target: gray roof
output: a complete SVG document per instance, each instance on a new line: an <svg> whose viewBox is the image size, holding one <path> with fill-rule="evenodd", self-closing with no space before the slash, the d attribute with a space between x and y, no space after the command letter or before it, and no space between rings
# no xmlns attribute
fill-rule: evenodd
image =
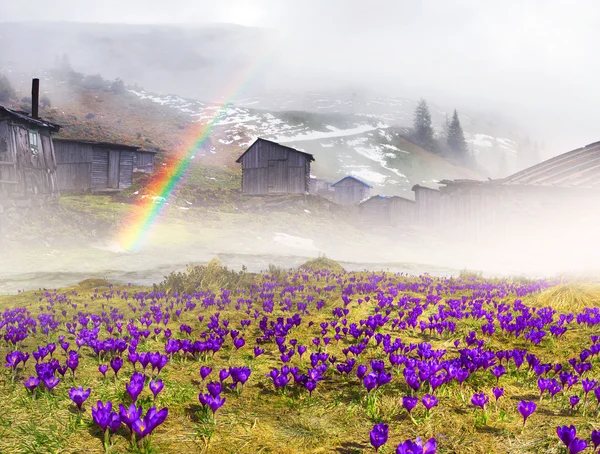
<svg viewBox="0 0 600 454"><path fill-rule="evenodd" d="M347 179L352 179L365 186L372 188L372 186L368 184L353 176L347 176L334 183L330 186L334 186L343 181Z"/></svg>
<svg viewBox="0 0 600 454"><path fill-rule="evenodd" d="M257 138L236 161L236 163L241 163L243 157L257 142L261 141L270 143L286 149L289 151L291 151L305 155L308 157L309 161L315 161L314 156L311 154L304 152L298 150L288 146L282 145L276 142L261 138Z"/></svg>
<svg viewBox="0 0 600 454"><path fill-rule="evenodd" d="M40 118L35 119L25 112L16 111L0 105L0 116L3 114L10 117L23 121L25 121L36 126L41 127L48 128L52 131L56 132L60 129L60 125L55 124L44 120Z"/></svg>
<svg viewBox="0 0 600 454"><path fill-rule="evenodd" d="M499 182L504 185L528 185L570 187L589 187L600 186L600 141L588 145L552 158L507 177Z"/></svg>

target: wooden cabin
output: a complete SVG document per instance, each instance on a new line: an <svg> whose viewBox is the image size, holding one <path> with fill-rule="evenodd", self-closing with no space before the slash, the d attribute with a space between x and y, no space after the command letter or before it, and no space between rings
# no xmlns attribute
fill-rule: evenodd
<svg viewBox="0 0 600 454"><path fill-rule="evenodd" d="M361 222L365 225L376 226L390 226L392 222L391 215L391 204L392 202L391 198L379 195L375 195L363 201L359 205L359 210Z"/></svg>
<svg viewBox="0 0 600 454"><path fill-rule="evenodd" d="M392 226L409 226L415 224L416 210L416 203L412 200L397 196L390 197L390 218Z"/></svg>
<svg viewBox="0 0 600 454"><path fill-rule="evenodd" d="M24 199L36 196L44 196L58 194L58 189L56 172L57 168L53 146L52 134L59 131L60 126L37 118L37 107L31 115L0 106L0 205L11 199Z"/></svg>
<svg viewBox="0 0 600 454"><path fill-rule="evenodd" d="M443 213L444 207L442 198L442 194L439 190L419 185L414 185L411 190L415 193L416 212L415 215L415 223L422 227L430 227L434 228L438 226L443 218L444 214Z"/></svg>
<svg viewBox="0 0 600 454"><path fill-rule="evenodd" d="M64 139L55 139L54 143L56 158L58 187L62 190L89 190L124 189L129 188L132 184L134 169L139 168L148 173L153 169L155 153L139 149L138 147L120 144Z"/></svg>
<svg viewBox="0 0 600 454"><path fill-rule="evenodd" d="M310 178L310 184L309 191L311 194L318 195L324 197L329 198L333 197L334 191L330 183L323 179L315 178Z"/></svg>
<svg viewBox="0 0 600 454"><path fill-rule="evenodd" d="M352 176L347 176L330 186L335 189L334 198L334 202L335 202L341 205L357 205L368 198L369 198L372 186Z"/></svg>
<svg viewBox="0 0 600 454"><path fill-rule="evenodd" d="M309 192L310 184L310 163L315 160L312 155L265 139L259 138L235 161L242 164L242 194L248 195L293 194L304 194Z"/></svg>

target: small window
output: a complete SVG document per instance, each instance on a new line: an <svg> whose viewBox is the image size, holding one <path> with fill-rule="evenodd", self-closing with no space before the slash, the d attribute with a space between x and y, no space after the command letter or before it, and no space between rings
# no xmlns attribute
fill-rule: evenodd
<svg viewBox="0 0 600 454"><path fill-rule="evenodd" d="M39 139L38 132L30 129L29 134L29 143L32 154L37 155L39 152Z"/></svg>

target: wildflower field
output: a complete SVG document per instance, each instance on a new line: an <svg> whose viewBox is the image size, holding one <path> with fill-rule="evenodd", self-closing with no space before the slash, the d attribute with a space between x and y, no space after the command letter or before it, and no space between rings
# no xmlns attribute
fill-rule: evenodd
<svg viewBox="0 0 600 454"><path fill-rule="evenodd" d="M548 281L483 279L472 275L450 278L379 273L348 273L338 268L316 267L285 271L274 268L264 274L236 273L214 266L172 275L154 288L108 285L98 280L59 290L44 289L0 297L0 330L5 367L0 384L0 453L188 452L193 453L420 453L593 452L600 441L598 416L600 331L600 312L595 288Z"/></svg>

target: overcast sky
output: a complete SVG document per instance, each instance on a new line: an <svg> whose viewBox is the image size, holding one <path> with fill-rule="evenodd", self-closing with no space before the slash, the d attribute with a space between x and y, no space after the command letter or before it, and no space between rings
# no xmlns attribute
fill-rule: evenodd
<svg viewBox="0 0 600 454"><path fill-rule="evenodd" d="M250 26L273 28L282 34L280 47L286 50L288 64L315 78L361 81L366 85L399 86L420 96L424 94L446 102L486 110L497 110L526 123L528 128L548 140L575 147L600 139L596 110L600 100L597 78L600 71L600 61L597 57L600 40L600 2L595 0L386 0L168 0L104 0L100 3L81 0L26 1L0 0L0 18L7 21L46 20L141 23L172 23L227 22Z"/></svg>

